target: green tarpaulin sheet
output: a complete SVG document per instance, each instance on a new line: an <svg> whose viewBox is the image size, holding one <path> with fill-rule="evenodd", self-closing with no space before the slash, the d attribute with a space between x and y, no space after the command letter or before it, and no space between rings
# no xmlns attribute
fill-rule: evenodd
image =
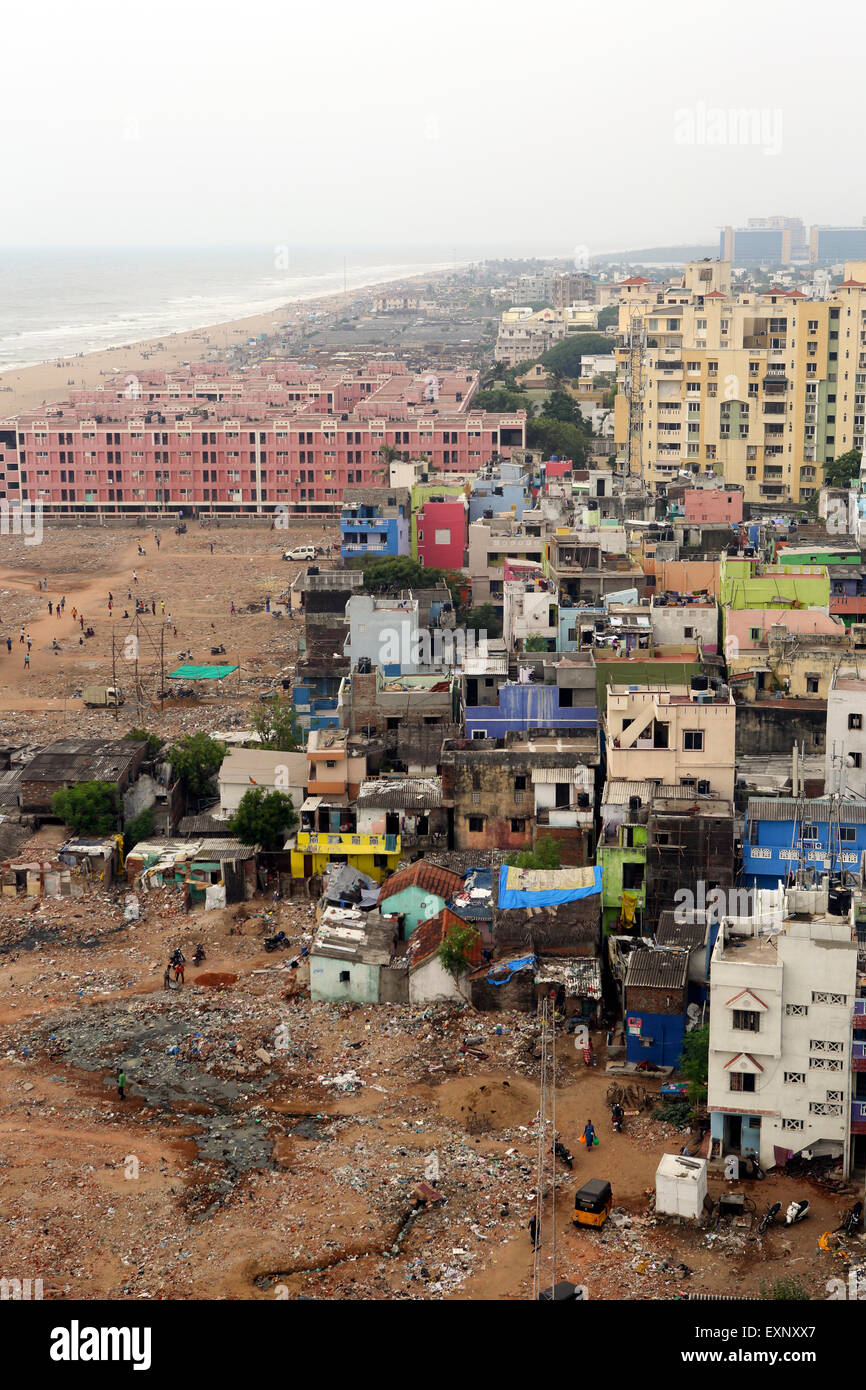
<svg viewBox="0 0 866 1390"><path fill-rule="evenodd" d="M202 665L184 664L168 674L168 679L198 680L203 679L211 680L216 679L221 679L237 670L239 666L217 665Z"/></svg>

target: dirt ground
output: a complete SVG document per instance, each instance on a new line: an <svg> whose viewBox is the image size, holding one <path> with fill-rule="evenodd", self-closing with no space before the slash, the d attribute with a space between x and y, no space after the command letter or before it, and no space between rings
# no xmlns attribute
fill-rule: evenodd
<svg viewBox="0 0 866 1390"><path fill-rule="evenodd" d="M359 1007L311 1002L305 957L315 908L302 896L271 906L264 898L216 912L184 912L173 888L140 895L141 921L124 922L125 883L64 899L0 898L0 1180L4 1217L2 1274L43 1279L46 1298L529 1299L533 1293L533 1257L527 1223L535 1208L538 1098L537 1024L525 1015L482 1015L452 1005ZM140 721L166 735L243 726L260 691L295 661L298 620L266 614L301 567L278 558L286 544L335 542L334 532L253 533L230 527L140 538L121 531L47 527L41 546L26 547L21 537L0 537L0 631L13 637L13 651L0 650L0 738L42 744L54 737L128 731L140 718L134 701L120 713L85 709L73 693L85 683L111 681L111 646L130 633L131 591L157 605L146 628L164 632L167 670L188 651L200 662L220 643L242 673L210 700L146 706ZM810 1187L813 1216L793 1229L777 1224L764 1239L729 1227L716 1233L656 1217L649 1200L660 1155L680 1150L684 1134L643 1114L629 1115L623 1135L611 1132L604 1065L589 1070L566 1036L558 1046L557 1125L575 1166L558 1168L555 1204L547 1159L539 1279L571 1278L596 1299L672 1299L700 1292L755 1296L776 1277L795 1274L819 1298L842 1262L815 1247L851 1199ZM574 1190L591 1174L612 1181L615 1213L602 1232L571 1225ZM743 1187L756 1210L803 1195L803 1182L783 1176ZM163 989L163 963L177 945L190 961L199 940L208 953L204 968L188 966L183 989ZM18 849L24 855L58 846L64 829L46 824ZM276 957L263 951L264 935L282 927L293 949ZM589 1117L601 1139L590 1155L578 1141ZM417 1185L426 1180L443 1200L416 1207ZM96 636L80 643L73 605L95 628ZM32 638L31 669L24 669L20 625ZM67 610L59 619L46 609L65 593ZM125 1099L116 1090L121 1068L129 1078ZM714 1176L710 1193L717 1198L727 1184Z"/></svg>
<svg viewBox="0 0 866 1390"><path fill-rule="evenodd" d="M285 615L283 596L303 565L281 559L282 550L299 544L339 545L338 532L318 526L259 532L225 526L217 530L191 525L184 536L166 528L157 549L153 532L54 526L46 519L42 542L28 546L23 536L0 535L0 736L16 741L97 734L134 727L138 713L135 695L137 678L150 726L172 735L190 726L218 729L296 658L299 619ZM240 667L240 672L211 687L199 686L203 698L157 702L161 672L168 673L187 659L199 664L215 661ZM112 685L112 669L128 700L115 721L113 710L86 709L76 692L88 683ZM135 597L157 609L136 623ZM29 669L25 665L26 642L20 640L22 627L32 640ZM96 633L84 638L79 617ZM225 646L225 655L211 656L211 647ZM57 616L56 603L65 596L65 609ZM139 541L147 554L138 556Z"/></svg>

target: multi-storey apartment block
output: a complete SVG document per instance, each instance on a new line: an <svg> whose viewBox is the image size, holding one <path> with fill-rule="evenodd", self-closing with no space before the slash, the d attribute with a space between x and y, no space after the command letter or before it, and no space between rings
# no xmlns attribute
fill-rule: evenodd
<svg viewBox="0 0 866 1390"><path fill-rule="evenodd" d="M664 287L637 277L621 284L618 353L619 390L615 404L615 438L631 472L653 488L675 481L683 471L706 476L718 473L729 484L742 486L746 503L803 502L820 484L822 463L863 442L866 389L866 262L846 264L846 280L828 300L809 300L799 292L777 288L732 296L729 262L689 262L681 284Z"/></svg>
<svg viewBox="0 0 866 1390"><path fill-rule="evenodd" d="M525 444L525 413L494 414L470 408L478 380L475 372L414 375L398 362L342 371L283 361L264 363L258 372L235 372L220 363L203 363L187 369L108 379L102 388L72 393L70 400L0 422L0 496L13 503L25 498L70 513L133 512L169 506L256 514L280 504L299 514L335 511L347 486L388 483L388 456L426 457L434 471L473 473L495 456Z"/></svg>

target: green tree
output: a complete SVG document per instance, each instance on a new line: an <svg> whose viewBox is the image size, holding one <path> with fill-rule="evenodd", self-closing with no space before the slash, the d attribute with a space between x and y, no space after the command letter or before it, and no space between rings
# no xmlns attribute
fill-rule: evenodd
<svg viewBox="0 0 866 1390"><path fill-rule="evenodd" d="M611 339L602 334L591 332L573 334L563 339L541 356L539 362L550 370L557 370L567 377L574 378L579 376L581 358L585 355L610 355L614 345Z"/></svg>
<svg viewBox="0 0 866 1390"><path fill-rule="evenodd" d="M478 632L485 632L489 638L500 638L503 631L503 616L492 604L485 602L477 607L466 610L461 622L466 629Z"/></svg>
<svg viewBox="0 0 866 1390"><path fill-rule="evenodd" d="M251 722L254 732L260 736L258 742L254 742L249 746L286 751L304 750L306 744L305 735L298 722L297 715L290 701L277 697L264 703L252 714Z"/></svg>
<svg viewBox="0 0 866 1390"><path fill-rule="evenodd" d="M480 391L473 399L471 408L499 412L511 412L521 409L526 410L528 416L532 416L534 412L534 407L529 397L523 391L501 387L495 387L490 389Z"/></svg>
<svg viewBox="0 0 866 1390"><path fill-rule="evenodd" d="M387 444L383 444L378 451L379 458L381 462L376 474L383 484L389 483L390 473L390 464L401 457L400 451L397 447Z"/></svg>
<svg viewBox="0 0 866 1390"><path fill-rule="evenodd" d="M541 414L541 418L556 420L570 424L576 424L577 413L575 400L566 390L559 388L552 391L545 402Z"/></svg>
<svg viewBox="0 0 866 1390"><path fill-rule="evenodd" d="M154 817L153 808L147 807L140 814L125 824L123 833L124 847L126 853L140 841L148 839L154 832Z"/></svg>
<svg viewBox="0 0 866 1390"><path fill-rule="evenodd" d="M524 651L529 652L543 652L549 650L549 639L539 635L533 635L525 640L523 647Z"/></svg>
<svg viewBox="0 0 866 1390"><path fill-rule="evenodd" d="M51 801L52 813L77 833L104 835L115 833L119 829L120 815L120 804L116 785L102 781L89 781L55 792Z"/></svg>
<svg viewBox="0 0 866 1390"><path fill-rule="evenodd" d="M145 756L149 760L154 758L162 747L164 741L161 736L143 729L133 728L123 735L124 739L132 741L146 741L147 745Z"/></svg>
<svg viewBox="0 0 866 1390"><path fill-rule="evenodd" d="M601 331L610 326L618 326L619 307L615 303L599 310L597 321L597 329ZM611 342L611 350L613 345Z"/></svg>
<svg viewBox="0 0 866 1390"><path fill-rule="evenodd" d="M186 794L194 798L201 798L209 790L212 779L223 761L226 751L225 745L200 732L186 737L173 744L169 750L167 757Z"/></svg>
<svg viewBox="0 0 866 1390"><path fill-rule="evenodd" d="M685 1034L679 1070L688 1079L688 1095L693 1104L701 1104L706 1101L707 1091L709 1044L709 1024Z"/></svg>
<svg viewBox="0 0 866 1390"><path fill-rule="evenodd" d="M265 850L281 849L286 835L297 825L298 818L295 812L291 796L279 791L269 791L261 787L251 787L244 794L235 813L228 822L230 833L246 844L259 844Z"/></svg>
<svg viewBox="0 0 866 1390"><path fill-rule="evenodd" d="M510 866L525 869L556 870L561 867L561 856L558 842L550 836L538 838L534 850L520 851L515 851L506 856L506 863Z"/></svg>
<svg viewBox="0 0 866 1390"><path fill-rule="evenodd" d="M584 463L588 450L588 438L585 432L573 424L541 416L534 420L526 422L526 434L527 448L541 450L545 458L553 456L570 458L577 467Z"/></svg>
<svg viewBox="0 0 866 1390"><path fill-rule="evenodd" d="M459 982L471 963L472 953L480 940L479 931L467 924L455 924L447 932L438 949L438 957L442 967L452 976L459 991Z"/></svg>
<svg viewBox="0 0 866 1390"><path fill-rule="evenodd" d="M847 488L859 478L862 451L858 449L853 449L835 459L829 460L823 465L824 479L825 486Z"/></svg>

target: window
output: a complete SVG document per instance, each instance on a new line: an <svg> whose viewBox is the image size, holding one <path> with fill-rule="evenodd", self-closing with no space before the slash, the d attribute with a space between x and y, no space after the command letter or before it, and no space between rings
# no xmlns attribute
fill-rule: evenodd
<svg viewBox="0 0 866 1390"><path fill-rule="evenodd" d="M730 1082L730 1090L738 1092L755 1092L755 1078L754 1074L748 1073L731 1073L729 1078Z"/></svg>
<svg viewBox="0 0 866 1390"><path fill-rule="evenodd" d="M750 627L750 640L758 643L761 639L762 628L758 627Z"/></svg>
<svg viewBox="0 0 866 1390"><path fill-rule="evenodd" d="M517 834L524 834L526 829L526 823L525 819L519 818L511 818L511 832Z"/></svg>
<svg viewBox="0 0 866 1390"><path fill-rule="evenodd" d="M484 816L473 815L468 818L468 827L470 833L483 833L484 827Z"/></svg>
<svg viewBox="0 0 866 1390"><path fill-rule="evenodd" d="M683 735L684 740L683 745L684 750L694 751L703 750L704 744L704 735L702 730L692 729L685 729Z"/></svg>
<svg viewBox="0 0 866 1390"><path fill-rule="evenodd" d="M804 1017L808 1016L808 1005L788 1003L785 1008L786 1016L793 1017Z"/></svg>
<svg viewBox="0 0 866 1390"><path fill-rule="evenodd" d="M813 693L817 694L819 690L820 679L818 675L814 674L807 674L805 681L807 693Z"/></svg>
<svg viewBox="0 0 866 1390"><path fill-rule="evenodd" d="M434 543L437 545L449 545L451 541L451 532L449 528L437 528L434 532Z"/></svg>
<svg viewBox="0 0 866 1390"><path fill-rule="evenodd" d="M811 824L804 824L802 828L802 840L812 840L817 841L819 837L819 834L817 825Z"/></svg>
<svg viewBox="0 0 866 1390"><path fill-rule="evenodd" d="M840 826L839 829L840 841L853 842L856 838L856 830L854 826Z"/></svg>
<svg viewBox="0 0 866 1390"><path fill-rule="evenodd" d="M862 715L859 713L851 713L848 717L848 728L858 730L862 729Z"/></svg>
<svg viewBox="0 0 866 1390"><path fill-rule="evenodd" d="M849 754L852 761L853 768L860 769L862 765L862 754L858 752L853 752Z"/></svg>
<svg viewBox="0 0 866 1390"><path fill-rule="evenodd" d="M733 1010L733 1028L737 1030L756 1032L760 1031L760 1016L756 1011L738 1010Z"/></svg>
<svg viewBox="0 0 866 1390"><path fill-rule="evenodd" d="M642 888L644 881L644 863L639 861L638 862L624 863L622 867L622 882L624 890L634 891Z"/></svg>
<svg viewBox="0 0 866 1390"><path fill-rule="evenodd" d="M842 1006L847 1006L847 995L840 993L821 991L812 991L812 1004L828 1004Z"/></svg>
<svg viewBox="0 0 866 1390"><path fill-rule="evenodd" d="M526 789L526 779L525 775L517 775L514 779L514 791L522 791Z"/></svg>
<svg viewBox="0 0 866 1390"><path fill-rule="evenodd" d="M806 1074L799 1072L784 1072L784 1084L805 1084L806 1080Z"/></svg>

